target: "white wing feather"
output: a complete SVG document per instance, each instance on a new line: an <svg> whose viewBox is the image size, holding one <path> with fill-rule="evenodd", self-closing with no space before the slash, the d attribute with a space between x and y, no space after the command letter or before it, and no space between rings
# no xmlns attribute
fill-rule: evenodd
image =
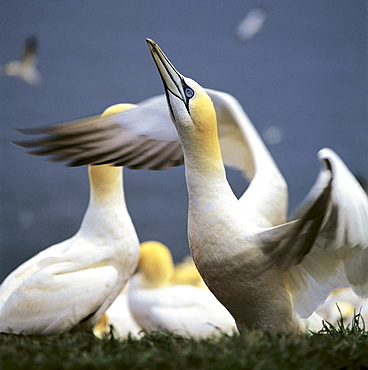
<svg viewBox="0 0 368 370"><path fill-rule="evenodd" d="M295 310L303 317L309 316L327 296L333 289L348 286L352 286L355 292L362 296L368 296L368 199L363 189L336 153L329 149L322 149L318 154L320 161L328 160L331 166L332 176L332 191L329 206L330 210L327 214L322 227L311 250L299 265L294 266L290 271L290 288L294 297ZM316 182L305 202L311 204L314 199L318 182ZM303 204L301 208L305 209L307 205Z"/></svg>
<svg viewBox="0 0 368 370"><path fill-rule="evenodd" d="M40 128L20 131L27 134L38 135L47 135L33 140L14 142L20 146L30 149L29 154L51 156L51 160L68 162L71 166L79 165L109 163L113 163L134 168L143 168L162 169L183 164L184 160L179 138L170 117L165 95L159 95L143 101L135 108L105 117L95 116L69 122L47 126ZM242 170L251 179L252 173L246 170L244 162L249 157L246 167L251 167L251 158L243 139L243 126L250 122L248 118L238 101L230 94L210 89L206 89L214 104L217 113L219 136L224 163Z"/></svg>

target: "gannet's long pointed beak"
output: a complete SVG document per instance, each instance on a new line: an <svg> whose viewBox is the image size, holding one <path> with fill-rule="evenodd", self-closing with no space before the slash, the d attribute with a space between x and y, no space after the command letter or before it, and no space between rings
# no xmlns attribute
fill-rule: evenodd
<svg viewBox="0 0 368 370"><path fill-rule="evenodd" d="M178 98L182 100L187 105L187 98L185 92L185 85L184 78L176 69L166 56L158 45L152 40L147 38L146 41L150 49L152 56L157 67L163 82L166 94L170 91L174 95Z"/></svg>

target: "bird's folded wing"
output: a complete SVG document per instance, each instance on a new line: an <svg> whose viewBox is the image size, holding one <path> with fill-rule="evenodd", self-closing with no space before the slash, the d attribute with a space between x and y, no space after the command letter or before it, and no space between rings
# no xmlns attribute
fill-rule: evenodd
<svg viewBox="0 0 368 370"><path fill-rule="evenodd" d="M58 334L69 330L75 325L93 315L107 299L117 280L117 270L110 266L102 266L79 269L73 262L63 262L65 263L52 264L42 268L16 287L0 309L0 331L29 334Z"/></svg>
<svg viewBox="0 0 368 370"><path fill-rule="evenodd" d="M355 292L362 296L368 296L368 201L367 196L357 181L339 157L331 149L322 149L318 155L322 165L320 173L315 184L303 203L295 213L297 220L279 228L285 233L280 232L280 237L273 240L273 244L265 244L267 253L274 257L276 264L289 267L289 288L292 292L295 308L302 317L308 317L327 296L333 289L345 286L352 286ZM272 241L269 236L276 231L270 231L267 239Z"/></svg>

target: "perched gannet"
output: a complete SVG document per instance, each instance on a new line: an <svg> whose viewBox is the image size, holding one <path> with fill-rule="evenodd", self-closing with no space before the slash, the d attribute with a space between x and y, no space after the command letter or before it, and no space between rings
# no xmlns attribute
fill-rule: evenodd
<svg viewBox="0 0 368 370"><path fill-rule="evenodd" d="M88 167L91 191L89 205L78 232L71 238L48 248L22 264L7 277L0 287L0 332L11 332L17 334L57 334L66 332L79 324L84 329L91 329L119 294L136 269L139 256L139 242L125 203L122 179L122 168L105 165ZM132 105L119 105L108 108L103 115L110 114L119 110L132 108Z"/></svg>
<svg viewBox="0 0 368 370"><path fill-rule="evenodd" d="M163 330L187 337L206 337L223 333L232 334L236 331L235 321L227 310L218 301L209 290L205 290L191 285L172 284L171 280L174 272L174 265L170 251L166 246L158 242L149 241L141 244L139 264L140 271L131 279L128 296L130 309L137 323L145 330Z"/></svg>
<svg viewBox="0 0 368 370"><path fill-rule="evenodd" d="M2 75L7 76L11 76L19 78L32 85L38 84L41 80L41 75L36 66L37 53L38 45L38 41L36 37L32 36L27 38L25 42L23 54L21 60L10 61L3 66L2 71Z"/></svg>
<svg viewBox="0 0 368 370"><path fill-rule="evenodd" d="M93 330L94 335L101 339L111 336L116 339L126 339L129 335L136 338L139 338L142 330L141 328L134 319L131 313L128 302L128 297L129 281L125 286L122 291L99 320L94 327Z"/></svg>
<svg viewBox="0 0 368 370"><path fill-rule="evenodd" d="M297 212L297 218L290 222L286 222L287 187L285 181L255 129L245 120L240 124L243 135L237 139L243 145L242 152L238 153L234 144L233 154L252 180L249 187L238 201L227 182L219 143L216 122L216 112L210 97L198 83L181 75L174 67L154 41L147 39L153 57L162 79L172 120L178 132L183 148L189 201L188 216L188 234L190 250L196 265L207 286L234 317L239 330L246 328L280 331L315 329L315 323L321 320L314 311L334 288L351 285L358 295L368 295L368 201L367 196L340 158L330 149L323 149L318 153L321 169L315 185ZM234 110L238 120L242 120L242 112ZM307 318L312 314L310 324L300 318Z"/></svg>

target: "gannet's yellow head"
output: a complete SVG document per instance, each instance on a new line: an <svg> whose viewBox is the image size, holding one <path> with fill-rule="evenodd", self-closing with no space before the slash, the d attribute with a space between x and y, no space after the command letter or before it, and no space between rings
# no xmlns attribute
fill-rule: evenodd
<svg viewBox="0 0 368 370"><path fill-rule="evenodd" d="M173 261L172 256L168 248L163 244L159 242L155 241L148 241L141 244L140 249L140 256L138 265L143 274L146 283L153 287L158 287L163 286L169 283L172 278L174 271L174 265Z"/></svg>
<svg viewBox="0 0 368 370"><path fill-rule="evenodd" d="M126 110L128 110L136 107L136 105L135 104L125 103L119 103L121 104L116 104L109 107L101 114L101 118L102 118L116 114Z"/></svg>
<svg viewBox="0 0 368 370"><path fill-rule="evenodd" d="M152 55L161 76L164 86L170 112L172 120L176 127L185 150L187 139L202 150L202 154L208 160L221 158L218 141L216 114L213 104L209 96L203 87L193 80L185 77L178 72L157 44L150 39L146 39Z"/></svg>
<svg viewBox="0 0 368 370"><path fill-rule="evenodd" d="M191 256L190 255L185 258L183 262L175 266L175 269L171 283L176 284L190 285L202 288L206 288L203 280L197 269Z"/></svg>
<svg viewBox="0 0 368 370"><path fill-rule="evenodd" d="M95 197L97 197L96 189L99 189L99 193L103 195L102 200L104 202L106 201L105 194L110 191L112 182L119 178L121 179L121 168L108 164L103 164L101 165L89 165L88 170L90 178L91 188L91 192L95 192ZM116 104L109 107L101 114L101 118L102 118L116 114L126 110L132 109L136 107L136 104L122 103L120 104Z"/></svg>

